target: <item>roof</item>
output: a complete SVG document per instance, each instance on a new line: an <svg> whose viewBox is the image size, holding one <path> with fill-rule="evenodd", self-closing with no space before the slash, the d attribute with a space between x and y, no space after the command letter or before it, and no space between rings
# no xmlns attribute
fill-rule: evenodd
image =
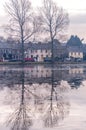
<svg viewBox="0 0 86 130"><path fill-rule="evenodd" d="M78 36L74 36L72 35L68 41L67 44L67 46L82 46L82 42Z"/></svg>
<svg viewBox="0 0 86 130"><path fill-rule="evenodd" d="M69 47L67 48L68 52L83 52L83 47Z"/></svg>
<svg viewBox="0 0 86 130"><path fill-rule="evenodd" d="M51 50L52 46L51 42L43 43L40 42L36 43L28 42L30 43L25 43L24 46L25 50L29 49L32 50ZM12 43L2 42L4 43L0 42L0 49L21 49L21 44L19 43ZM55 38L53 45L54 51L56 49L60 49L60 50L65 48L66 46L65 47L61 45L61 43L57 40Z"/></svg>
<svg viewBox="0 0 86 130"><path fill-rule="evenodd" d="M33 43L29 42L30 43L26 43L25 48L32 50L42 50L51 49L52 47L52 46L51 42L45 43L40 43L42 42L37 43ZM61 42L59 42L56 40L55 39L53 44L54 46L53 45L54 49L59 48L61 48L62 47L60 43Z"/></svg>
<svg viewBox="0 0 86 130"><path fill-rule="evenodd" d="M0 49L16 49L20 48L20 45L15 43L10 43L2 42L4 43L0 42Z"/></svg>

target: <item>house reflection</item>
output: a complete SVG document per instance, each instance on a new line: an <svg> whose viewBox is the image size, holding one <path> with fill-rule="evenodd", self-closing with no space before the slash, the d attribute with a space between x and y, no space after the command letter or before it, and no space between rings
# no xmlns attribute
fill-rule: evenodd
<svg viewBox="0 0 86 130"><path fill-rule="evenodd" d="M46 67L41 65L42 66L38 65L40 66L36 65L35 66L31 65L33 66L26 67L22 70L24 70L25 84L29 85L28 84L46 83L50 84L51 82L51 78L52 72L51 65L50 67ZM55 81L59 84L60 81L62 80L70 82L71 80L71 79L75 78L76 79L80 79L85 80L86 78L86 72L84 68L82 67L83 68L70 67L69 69L61 68L61 66L57 66L57 68L53 68L54 76L54 81ZM7 68L3 67L5 68L0 69L0 84L4 84L4 86L8 86L13 88L13 86L20 84L21 84L21 77L22 73L21 68L17 67L19 68L9 68L5 67Z"/></svg>
<svg viewBox="0 0 86 130"><path fill-rule="evenodd" d="M68 82L73 90L73 88L74 88L78 89L82 83L82 82L85 78L86 74L84 71L84 70L83 66L81 69L81 67L78 67L74 68L70 68L69 71L69 76L71 77L68 81Z"/></svg>
<svg viewBox="0 0 86 130"><path fill-rule="evenodd" d="M84 68L70 68L69 70L69 74L83 74Z"/></svg>

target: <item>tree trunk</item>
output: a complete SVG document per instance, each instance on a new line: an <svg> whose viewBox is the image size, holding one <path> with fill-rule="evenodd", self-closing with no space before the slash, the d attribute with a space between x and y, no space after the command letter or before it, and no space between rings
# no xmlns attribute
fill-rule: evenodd
<svg viewBox="0 0 86 130"><path fill-rule="evenodd" d="M21 25L21 46L22 58L22 62L24 65L24 45L23 32L23 27Z"/></svg>

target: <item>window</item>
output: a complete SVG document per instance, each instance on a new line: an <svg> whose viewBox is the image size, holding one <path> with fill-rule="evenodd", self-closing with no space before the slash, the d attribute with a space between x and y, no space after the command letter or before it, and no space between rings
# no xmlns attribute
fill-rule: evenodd
<svg viewBox="0 0 86 130"><path fill-rule="evenodd" d="M35 53L37 53L37 50L35 50Z"/></svg>
<svg viewBox="0 0 86 130"><path fill-rule="evenodd" d="M38 55L35 56L38 57Z"/></svg>
<svg viewBox="0 0 86 130"><path fill-rule="evenodd" d="M43 55L40 56L43 57Z"/></svg>
<svg viewBox="0 0 86 130"><path fill-rule="evenodd" d="M48 52L46 49L46 54Z"/></svg>
<svg viewBox="0 0 86 130"><path fill-rule="evenodd" d="M77 54L80 55L80 52Z"/></svg>

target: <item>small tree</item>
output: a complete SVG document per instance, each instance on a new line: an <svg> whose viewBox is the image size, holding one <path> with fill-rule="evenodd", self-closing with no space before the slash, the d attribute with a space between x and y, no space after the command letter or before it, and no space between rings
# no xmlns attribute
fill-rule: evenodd
<svg viewBox="0 0 86 130"><path fill-rule="evenodd" d="M68 15L64 10L56 5L57 4L52 1L54 0L44 0L43 5L40 9L40 15L39 19L40 17L40 21L42 29L42 31L46 34L47 32L47 37L48 35L51 42L52 46L51 44L52 48L51 46L52 58L52 62L53 60L53 56L54 58L53 51L53 47L54 39L58 37L59 33L62 34L64 33L64 31L66 28L69 22Z"/></svg>
<svg viewBox="0 0 86 130"><path fill-rule="evenodd" d="M22 60L24 63L24 44L27 40L28 42L29 37L30 39L31 37L37 30L37 25L35 21L36 21L38 20L33 20L36 18L31 16L34 16L32 12L31 11L31 2L30 4L29 0L9 0L9 3L6 3L6 8L10 17L9 23L10 23L7 27L6 25L7 30L6 28L7 32L9 30L14 38L15 36L17 40L18 38L18 42L19 40L21 44Z"/></svg>

